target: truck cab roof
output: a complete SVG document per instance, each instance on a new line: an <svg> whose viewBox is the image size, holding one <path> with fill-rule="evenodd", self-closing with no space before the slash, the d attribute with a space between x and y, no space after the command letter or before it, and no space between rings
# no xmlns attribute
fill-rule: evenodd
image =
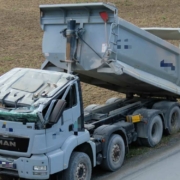
<svg viewBox="0 0 180 180"><path fill-rule="evenodd" d="M0 77L0 102L3 104L11 106L18 106L29 106L33 105L38 101L40 100L42 102L47 100L44 99L50 98L54 95L55 95L57 91L63 87L70 79L74 77L73 75L61 72L55 72L44 70L35 69L23 68L15 68Z"/></svg>

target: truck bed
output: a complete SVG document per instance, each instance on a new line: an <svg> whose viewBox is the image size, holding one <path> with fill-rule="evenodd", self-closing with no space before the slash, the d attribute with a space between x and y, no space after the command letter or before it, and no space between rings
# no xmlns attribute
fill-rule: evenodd
<svg viewBox="0 0 180 180"><path fill-rule="evenodd" d="M50 69L55 68L60 71L67 71L66 52L66 39L61 32L67 27L67 22L71 19L76 20L77 43L73 50L73 57L72 70L79 75L81 81L116 91L128 94L137 94L141 96L145 96L180 97L180 50L176 47L168 42L126 21L118 16L118 11L114 5L103 3L84 3L80 4L70 4L48 5L40 5L41 15L41 26L44 32L43 43L43 52L46 59L42 66L42 69ZM101 11L108 14L108 19L106 23L103 20L100 15Z"/></svg>

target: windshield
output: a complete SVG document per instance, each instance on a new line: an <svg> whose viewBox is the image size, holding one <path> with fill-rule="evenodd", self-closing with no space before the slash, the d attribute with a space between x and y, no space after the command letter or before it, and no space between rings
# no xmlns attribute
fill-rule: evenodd
<svg viewBox="0 0 180 180"><path fill-rule="evenodd" d="M39 121L39 116L38 118L37 110L35 109L33 110L29 108L19 108L11 110L7 110L7 109L0 108L0 120L14 121L23 122L35 122Z"/></svg>

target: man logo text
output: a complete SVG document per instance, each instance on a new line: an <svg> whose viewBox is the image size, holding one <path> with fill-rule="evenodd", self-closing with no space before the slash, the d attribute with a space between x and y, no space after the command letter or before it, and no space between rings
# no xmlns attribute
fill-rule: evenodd
<svg viewBox="0 0 180 180"><path fill-rule="evenodd" d="M10 142L6 141L0 140L0 145L7 146L16 147L16 142L8 141Z"/></svg>

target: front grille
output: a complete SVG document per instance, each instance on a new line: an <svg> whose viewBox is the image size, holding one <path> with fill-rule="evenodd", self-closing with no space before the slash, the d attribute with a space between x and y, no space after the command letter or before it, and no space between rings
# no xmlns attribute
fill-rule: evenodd
<svg viewBox="0 0 180 180"><path fill-rule="evenodd" d="M29 143L29 138L21 137L6 136L0 135L0 149L3 150L13 151L22 152L27 152Z"/></svg>

